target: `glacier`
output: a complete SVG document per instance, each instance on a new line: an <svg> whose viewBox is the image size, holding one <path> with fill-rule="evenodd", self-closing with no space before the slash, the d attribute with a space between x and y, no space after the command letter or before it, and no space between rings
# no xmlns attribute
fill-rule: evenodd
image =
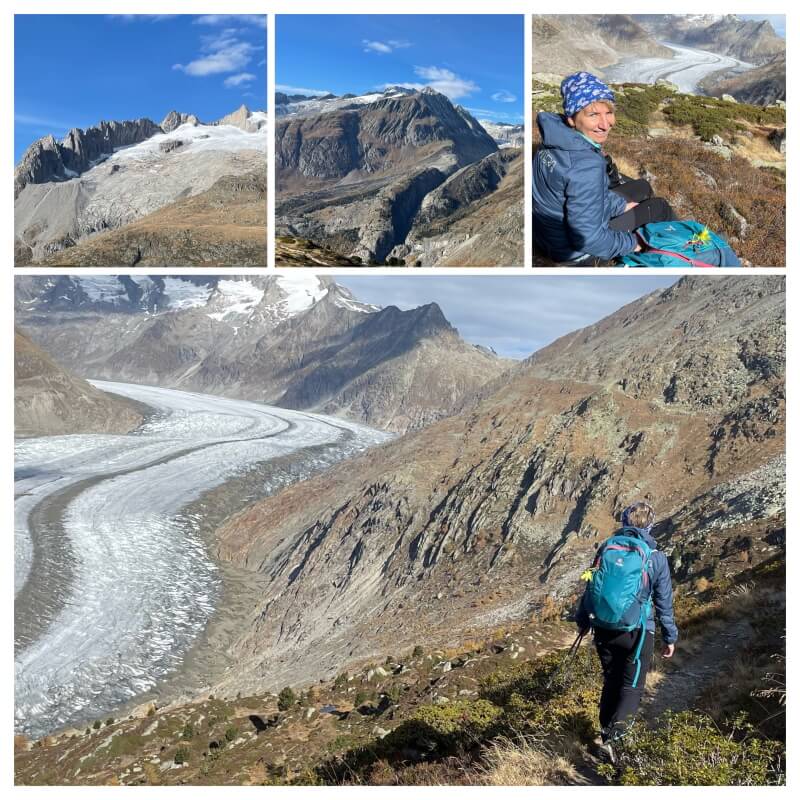
<svg viewBox="0 0 800 800"><path fill-rule="evenodd" d="M182 657L209 620L218 595L220 578L199 531L200 521L180 511L207 491L256 465L322 445L334 445L334 456L326 456L325 465L390 439L389 434L335 418L194 393L94 380L98 388L142 402L154 409L154 415L133 434L52 436L17 441L15 448L15 594L18 599L52 591L54 584L36 570L37 530L31 530L31 513L69 493L61 518L61 535L70 559L70 577L63 595L35 607L53 607L51 617L38 621L40 632L34 641L17 642L15 657L15 729L34 736L103 716L151 688L180 665ZM265 481L265 494L280 487Z"/></svg>

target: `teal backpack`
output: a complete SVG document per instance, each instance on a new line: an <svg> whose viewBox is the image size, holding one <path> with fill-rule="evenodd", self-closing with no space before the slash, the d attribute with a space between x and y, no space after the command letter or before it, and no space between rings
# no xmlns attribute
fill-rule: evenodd
<svg viewBox="0 0 800 800"><path fill-rule="evenodd" d="M651 267L669 267L682 266L705 267L737 267L742 265L726 240L700 223L693 221L673 221L669 222L648 223L635 231L645 246L641 252L628 254L620 260L626 266Z"/></svg>
<svg viewBox="0 0 800 800"><path fill-rule="evenodd" d="M645 541L635 535L628 535L624 527L599 546L592 567L582 576L587 582L582 602L592 626L622 632L635 630L641 627L642 631L634 657L637 664L633 687L637 685L641 665L640 656L646 633L646 628L651 606L651 579L649 569L652 550Z"/></svg>

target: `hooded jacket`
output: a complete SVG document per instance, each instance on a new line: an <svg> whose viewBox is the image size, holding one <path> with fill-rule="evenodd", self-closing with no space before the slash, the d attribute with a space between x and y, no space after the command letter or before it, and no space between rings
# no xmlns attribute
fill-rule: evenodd
<svg viewBox="0 0 800 800"><path fill-rule="evenodd" d="M631 233L609 230L608 221L624 212L627 201L609 188L605 159L600 149L567 124L562 115L540 112L536 118L543 142L535 155L533 169L533 203L534 237L538 245L556 262L573 261L587 254L607 260L635 251L637 240Z"/></svg>
<svg viewBox="0 0 800 800"><path fill-rule="evenodd" d="M668 644L675 643L678 638L678 630L675 623L673 607L671 573L666 555L657 549L657 543L646 530L627 526L617 531L615 535L634 536L643 540L652 550L648 571L651 580L652 602L650 608L650 615L647 622L647 631L655 634L655 617L657 616L661 630L663 643ZM590 620L582 599L575 616L575 621L580 629L590 628Z"/></svg>

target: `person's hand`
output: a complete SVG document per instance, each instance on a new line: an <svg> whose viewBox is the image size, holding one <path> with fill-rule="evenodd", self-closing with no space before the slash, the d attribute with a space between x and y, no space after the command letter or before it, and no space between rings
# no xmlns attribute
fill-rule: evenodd
<svg viewBox="0 0 800 800"><path fill-rule="evenodd" d="M637 242L633 252L641 252L642 250L642 246L640 242Z"/></svg>
<svg viewBox="0 0 800 800"><path fill-rule="evenodd" d="M628 202L625 207L625 212L626 212L636 207L639 204L636 202Z"/></svg>
<svg viewBox="0 0 800 800"><path fill-rule="evenodd" d="M673 656L675 649L675 643L671 643L665 645L662 651L662 658L670 658Z"/></svg>

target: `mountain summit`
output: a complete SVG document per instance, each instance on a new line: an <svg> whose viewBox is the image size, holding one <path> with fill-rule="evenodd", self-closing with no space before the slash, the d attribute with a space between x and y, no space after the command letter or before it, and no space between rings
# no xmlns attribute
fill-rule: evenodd
<svg viewBox="0 0 800 800"><path fill-rule="evenodd" d="M428 87L420 91L392 86L382 92L326 98L280 97L276 130L276 171L278 232L288 245L303 240L321 243L357 264L379 263L442 264L456 249L463 264L483 263L478 253L482 241L495 237L492 256L504 263L521 263L521 171L509 170L502 192L497 192L500 183L472 183L483 188L440 214L417 217L434 191L459 170L477 170L498 151L498 144L465 108L453 104L446 96ZM477 203L494 195L500 202L485 205L478 216ZM333 205L343 212L332 216Z"/></svg>

